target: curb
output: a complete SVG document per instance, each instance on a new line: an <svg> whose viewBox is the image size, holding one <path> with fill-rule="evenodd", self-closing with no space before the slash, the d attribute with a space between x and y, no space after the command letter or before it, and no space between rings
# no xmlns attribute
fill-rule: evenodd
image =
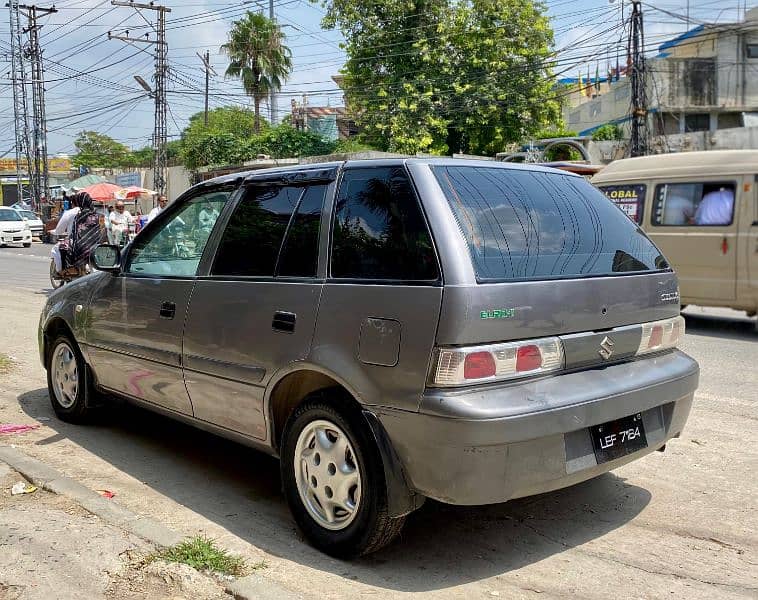
<svg viewBox="0 0 758 600"><path fill-rule="evenodd" d="M67 497L98 517L160 547L169 547L179 543L186 537L148 517L140 516L110 500L108 500L69 477L65 476L45 463L30 457L9 446L0 446L0 460L22 475L33 484L47 491ZM267 581L259 575L254 574L236 580L225 586L225 591L238 600L294 600L300 597L273 583Z"/></svg>

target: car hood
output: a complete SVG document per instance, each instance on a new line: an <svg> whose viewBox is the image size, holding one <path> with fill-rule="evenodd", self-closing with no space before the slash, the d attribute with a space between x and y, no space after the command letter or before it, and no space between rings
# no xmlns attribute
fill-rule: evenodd
<svg viewBox="0 0 758 600"><path fill-rule="evenodd" d="M0 221L0 231L14 231L23 230L25 227L25 223L22 221Z"/></svg>

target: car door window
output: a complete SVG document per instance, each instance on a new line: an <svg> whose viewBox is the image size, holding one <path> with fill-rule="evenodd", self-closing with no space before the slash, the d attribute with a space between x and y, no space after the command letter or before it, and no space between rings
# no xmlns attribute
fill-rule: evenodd
<svg viewBox="0 0 758 600"><path fill-rule="evenodd" d="M283 255L281 275L314 277L318 253L318 228L325 186L283 186L277 183L251 185L231 216L219 245L212 274L223 276L272 277L277 274L277 263Z"/></svg>
<svg viewBox="0 0 758 600"><path fill-rule="evenodd" d="M405 170L401 167L349 169L344 173L337 198L333 231L331 267L331 276L335 278L416 281L436 281L439 277L439 270L430 235L417 199Z"/></svg>
<svg viewBox="0 0 758 600"><path fill-rule="evenodd" d="M156 230L148 231L146 237L138 236L133 244L125 272L134 274L188 277L196 275L199 263L211 232L225 203L232 191L224 190L201 195L184 202L180 208L169 215Z"/></svg>

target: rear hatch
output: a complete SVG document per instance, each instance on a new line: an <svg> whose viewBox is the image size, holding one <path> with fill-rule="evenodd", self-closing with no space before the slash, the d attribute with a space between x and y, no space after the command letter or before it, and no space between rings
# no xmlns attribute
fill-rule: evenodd
<svg viewBox="0 0 758 600"><path fill-rule="evenodd" d="M679 308L677 281L665 258L642 230L600 192L580 177L558 171L511 169L498 166L432 165L432 171L446 196L468 246L477 284L445 287L436 344L442 347L469 346L558 336L562 342L565 368L605 364L635 356L644 333L641 324L677 317ZM604 358L601 346L610 335L611 356Z"/></svg>

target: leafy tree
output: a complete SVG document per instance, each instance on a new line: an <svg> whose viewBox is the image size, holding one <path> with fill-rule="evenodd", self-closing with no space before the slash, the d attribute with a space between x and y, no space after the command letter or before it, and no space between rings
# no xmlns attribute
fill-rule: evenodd
<svg viewBox="0 0 758 600"><path fill-rule="evenodd" d="M255 117L255 132L260 133L260 102L268 96L271 91L278 91L292 70L291 51L284 43L285 37L280 27L272 20L261 14L248 12L239 20L234 22L229 35L229 41L220 48L228 55L230 62L224 75L240 79L246 94L253 98Z"/></svg>
<svg viewBox="0 0 758 600"><path fill-rule="evenodd" d="M323 25L328 28L339 28L346 40L345 48L348 58L343 73L347 101L363 131L364 140L382 149L411 153L417 152L491 154L560 118L560 109L547 66L551 56L553 34L543 6L533 0L360 0L329 0Z"/></svg>
<svg viewBox="0 0 758 600"><path fill-rule="evenodd" d="M204 124L203 113L199 113L191 117L188 125L182 133L181 144L181 159L187 169L194 170L202 166L228 164L237 164L253 159L260 154L264 154L279 158L326 154L333 150L334 144L311 132L299 131L284 123L274 128L261 120L261 134L255 134L255 114L249 109L233 107L222 107L209 112L209 122L207 128Z"/></svg>
<svg viewBox="0 0 758 600"><path fill-rule="evenodd" d="M592 139L595 141L614 141L623 139L623 132L620 126L616 124L608 123L601 126L594 130L592 134Z"/></svg>
<svg viewBox="0 0 758 600"><path fill-rule="evenodd" d="M94 131L83 131L78 134L74 142L76 153L72 158L72 164L77 167L84 166L91 168L109 168L121 166L128 161L129 151L128 147L108 136Z"/></svg>

